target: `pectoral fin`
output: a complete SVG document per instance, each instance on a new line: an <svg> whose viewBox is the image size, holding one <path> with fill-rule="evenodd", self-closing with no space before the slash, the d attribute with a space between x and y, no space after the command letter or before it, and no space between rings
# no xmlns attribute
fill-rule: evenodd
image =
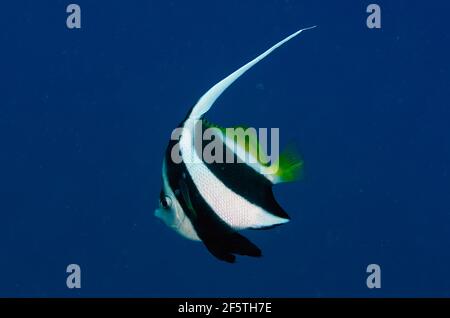
<svg viewBox="0 0 450 318"><path fill-rule="evenodd" d="M183 197L187 207L190 211L193 217L196 218L197 216L196 212L194 208L190 197L189 190L184 180L180 180L179 184L180 190L181 193Z"/></svg>

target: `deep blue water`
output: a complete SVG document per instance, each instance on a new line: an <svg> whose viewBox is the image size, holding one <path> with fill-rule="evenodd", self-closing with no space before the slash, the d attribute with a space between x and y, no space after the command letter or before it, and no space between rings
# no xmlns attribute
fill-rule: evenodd
<svg viewBox="0 0 450 318"><path fill-rule="evenodd" d="M2 4L0 23L0 281L0 296L310 296L315 297L450 296L450 102L448 1L376 1L382 7L382 29L370 31L366 26L368 1L237 0L217 1L75 1L82 9L82 29L70 30L65 26L67 1L17 1ZM296 29L318 24L319 28L304 33L269 57L232 86L210 112L208 118L224 126L244 123L256 127L279 127L283 144L295 140L306 161L306 176L301 182L276 186L276 197L294 219L289 224L270 231L245 233L265 252L262 259L239 258L234 266L215 260L202 245L182 239L153 216L161 184L161 160L170 134L192 105L212 85ZM66 265L78 263L82 270L82 289L72 291L66 288ZM381 265L382 289L370 291L366 285L366 266L373 263Z"/></svg>

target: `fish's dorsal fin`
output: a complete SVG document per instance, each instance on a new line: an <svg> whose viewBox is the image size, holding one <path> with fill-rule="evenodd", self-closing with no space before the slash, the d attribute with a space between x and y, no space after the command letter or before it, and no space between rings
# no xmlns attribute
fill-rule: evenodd
<svg viewBox="0 0 450 318"><path fill-rule="evenodd" d="M193 108L187 118L194 119L199 119L209 110L220 95L236 80L252 67L270 54L276 49L284 44L304 31L315 28L316 26L306 28L302 29L292 34L276 44L266 51L225 78L216 84L211 88L204 94Z"/></svg>

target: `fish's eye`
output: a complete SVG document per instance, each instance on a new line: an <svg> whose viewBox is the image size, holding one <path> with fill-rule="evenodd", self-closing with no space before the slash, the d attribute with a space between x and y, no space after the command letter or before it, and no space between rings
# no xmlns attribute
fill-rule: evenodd
<svg viewBox="0 0 450 318"><path fill-rule="evenodd" d="M165 209L169 209L170 208L172 204L172 200L167 196L163 196L165 197L161 197L160 202L161 207Z"/></svg>

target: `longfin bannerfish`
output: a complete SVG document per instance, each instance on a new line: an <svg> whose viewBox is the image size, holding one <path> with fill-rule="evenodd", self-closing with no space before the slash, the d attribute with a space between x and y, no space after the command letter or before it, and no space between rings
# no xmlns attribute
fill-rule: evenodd
<svg viewBox="0 0 450 318"><path fill-rule="evenodd" d="M182 130L179 140L170 140L163 162L162 173L163 185L160 197L160 207L155 211L156 216L162 219L167 225L186 238L195 241L201 241L214 256L229 263L235 262L235 255L243 255L256 257L261 256L261 250L238 232L242 229L268 229L288 222L290 218L274 198L272 188L275 183L294 181L303 168L303 161L289 150L281 154L276 164L278 169L272 173L263 173L263 169L271 169L270 165L256 162L256 165L213 162L209 163L204 160L195 148L194 136L197 123L201 121L202 129L214 127L223 132L223 128L207 121L204 116L223 92L244 73L279 47L304 31L315 27L310 27L298 31L284 39L216 84L204 94L179 126ZM235 140L230 140L224 132L219 135L224 146L233 150L233 155L237 158L247 155L258 156L252 148L245 145L237 145ZM181 163L175 162L172 157L172 149L178 145L181 156Z"/></svg>

